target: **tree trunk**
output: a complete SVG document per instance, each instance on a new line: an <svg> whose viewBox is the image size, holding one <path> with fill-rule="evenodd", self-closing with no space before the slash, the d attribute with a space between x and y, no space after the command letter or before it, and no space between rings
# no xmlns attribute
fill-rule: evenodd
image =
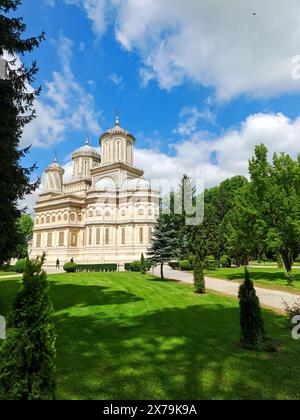
<svg viewBox="0 0 300 420"><path fill-rule="evenodd" d="M285 268L288 274L290 274L292 273L293 259L293 255L292 251L288 249L288 250L285 249L284 251L283 249L281 253Z"/></svg>
<svg viewBox="0 0 300 420"><path fill-rule="evenodd" d="M164 263L161 263L161 279L164 279L164 272L163 271Z"/></svg>

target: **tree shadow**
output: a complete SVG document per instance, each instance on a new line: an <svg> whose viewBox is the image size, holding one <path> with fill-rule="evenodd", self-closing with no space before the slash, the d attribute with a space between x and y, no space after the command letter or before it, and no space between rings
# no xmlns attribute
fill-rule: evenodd
<svg viewBox="0 0 300 420"><path fill-rule="evenodd" d="M168 308L132 317L108 317L105 311L94 316L81 317L64 314L56 315L56 326L58 334L57 350L58 354L59 397L70 399L206 399L276 399L289 383L290 373L294 372L295 360L289 365L286 355L261 354L245 351L238 346L239 334L239 311L237 307L228 307L204 303L184 308ZM272 314L268 320L274 329L282 328L282 318ZM297 382L292 392L300 394L299 386ZM286 373L282 373L282 363L285 363Z"/></svg>
<svg viewBox="0 0 300 420"><path fill-rule="evenodd" d="M285 273L280 271L274 272L258 271L250 271L250 275L252 280L259 282L260 281L267 281L273 283L275 283L279 281L286 281ZM242 280L243 278L243 273L229 273L225 275L224 274L224 278L228 280ZM300 274L297 274L293 273L293 278L295 282L300 282Z"/></svg>
<svg viewBox="0 0 300 420"><path fill-rule="evenodd" d="M84 284L80 285L62 283L52 280L50 283L50 294L56 311L62 310L71 307L103 306L106 305L118 305L141 301L143 300L142 298L126 291L114 290L110 290L110 288L101 285L97 286Z"/></svg>

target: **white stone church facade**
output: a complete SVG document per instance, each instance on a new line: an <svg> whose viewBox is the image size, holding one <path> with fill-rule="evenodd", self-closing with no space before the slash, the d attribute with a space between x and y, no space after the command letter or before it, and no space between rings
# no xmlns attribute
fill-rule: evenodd
<svg viewBox="0 0 300 420"><path fill-rule="evenodd" d="M159 192L151 188L151 184L144 179L144 172L133 165L135 139L133 135L121 128L117 117L116 126L103 134L100 138L101 155L90 144L88 138L85 145L74 152L72 156L73 166L73 173L71 182L64 182L64 169L55 161L45 169L45 191L39 196L35 209L34 232L29 256L33 258L46 252L47 258L46 265L53 266L58 258L62 264L69 261L73 258L76 263L81 264L116 263L120 265L140 259L142 253L146 253L151 244L153 228L159 215Z"/></svg>

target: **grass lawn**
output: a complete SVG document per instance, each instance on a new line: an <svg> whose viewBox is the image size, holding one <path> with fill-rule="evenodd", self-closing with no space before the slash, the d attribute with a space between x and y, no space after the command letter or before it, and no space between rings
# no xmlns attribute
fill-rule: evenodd
<svg viewBox="0 0 300 420"><path fill-rule="evenodd" d="M0 277L14 275L18 273L15 272L0 272Z"/></svg>
<svg viewBox="0 0 300 420"><path fill-rule="evenodd" d="M292 293L300 294L300 270L296 269L293 272L294 278L294 282L293 286L288 286L285 276L285 270L276 268L249 268L251 278L254 282L256 286L259 286L272 289L280 290ZM219 268L214 271L206 272L206 276L228 280L230 280L241 283L241 282L244 277L244 270L243 266L238 268Z"/></svg>
<svg viewBox="0 0 300 420"><path fill-rule="evenodd" d="M271 311L263 311L267 330L270 336L283 344L280 353L255 353L244 350L238 346L239 334L239 309L237 300L210 293L204 296L195 295L191 286L170 281L164 281L137 273L81 273L48 276L51 280L51 293L55 309L54 315L57 333L57 370L59 399L300 399L300 342L292 340L285 318ZM0 279L0 314L6 314L21 280Z"/></svg>

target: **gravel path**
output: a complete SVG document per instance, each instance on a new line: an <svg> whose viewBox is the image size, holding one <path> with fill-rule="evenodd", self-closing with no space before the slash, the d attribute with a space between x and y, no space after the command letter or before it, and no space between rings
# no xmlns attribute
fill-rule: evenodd
<svg viewBox="0 0 300 420"><path fill-rule="evenodd" d="M279 310L284 311L284 302L287 302L290 306L300 301L300 296L285 292L267 289L256 287L256 291L262 305ZM220 292L233 297L238 297L239 284L230 281L207 277L206 278L206 285L207 289L214 291ZM181 282L192 284L193 282L193 276L190 274L185 272L173 270L166 265L164 269L165 278L172 280L177 280ZM154 275L160 276L160 271L157 267L154 271Z"/></svg>

